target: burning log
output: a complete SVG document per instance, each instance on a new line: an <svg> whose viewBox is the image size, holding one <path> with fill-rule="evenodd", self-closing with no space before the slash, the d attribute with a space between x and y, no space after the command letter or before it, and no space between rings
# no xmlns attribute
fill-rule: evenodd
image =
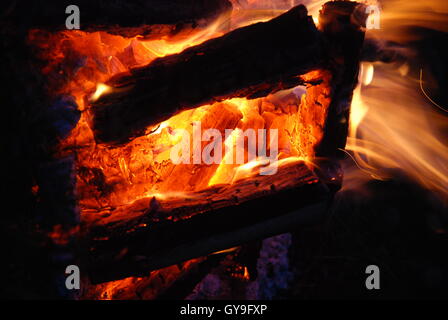
<svg viewBox="0 0 448 320"><path fill-rule="evenodd" d="M101 142L113 143L126 141L129 137L141 135L147 126L164 120L179 110L226 99L233 97L242 97L253 98L262 96L303 83L302 79L298 76L322 65L324 58L322 39L304 5L300 5L266 23L259 23L235 30L219 38L212 39L202 44L185 50L181 53L157 59L147 66L130 70L130 74L122 74L112 78L107 84L112 87L112 92L105 94L93 103L93 122L96 139Z"/></svg>
<svg viewBox="0 0 448 320"><path fill-rule="evenodd" d="M329 69L335 76L332 85L332 100L334 105L339 105L331 109L335 119L334 124L343 118L348 122L348 112L352 91L357 82L358 65L364 34L360 27L365 23L365 8L354 2L337 1L325 4L320 15L320 33L316 28L305 7L300 5L270 21L238 29L223 36L185 50L181 53L157 59L147 66L130 70L130 74L122 74L112 78L108 83L113 89L92 103L94 135L99 142L120 143L144 133L147 126L165 120L179 110L234 97L256 98L301 84L305 81L299 76L313 69ZM330 126L326 131L334 133L327 135L329 145L341 147L345 146L346 126L336 136L343 139L335 142L334 131L341 129ZM324 142L321 149L324 154L327 148Z"/></svg>
<svg viewBox="0 0 448 320"><path fill-rule="evenodd" d="M330 198L330 192L324 183L301 162L293 162L280 167L277 174L270 176L257 175L239 180L233 184L213 186L201 191L180 197L167 198L154 196L138 200L132 204L118 208L106 214L95 213L84 216L84 223L88 232L85 236L89 254L85 262L92 282L96 283L120 279L125 277L146 275L150 271L247 242L283 232L296 225L303 224L318 220L322 217L326 203ZM305 208L312 205L312 209Z"/></svg>

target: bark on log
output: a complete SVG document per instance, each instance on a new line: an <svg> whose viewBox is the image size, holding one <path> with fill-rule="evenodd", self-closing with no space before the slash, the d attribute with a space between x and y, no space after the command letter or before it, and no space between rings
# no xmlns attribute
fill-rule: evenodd
<svg viewBox="0 0 448 320"><path fill-rule="evenodd" d="M276 175L268 176L255 176L240 180L231 185L214 186L185 198L171 198L165 199L147 198L139 200L130 205L115 209L106 216L99 214L84 215L84 229L89 231L84 238L89 254L85 262L85 266L93 283L115 280L126 277L146 275L148 271L161 268L185 260L208 254L253 240L286 231L294 225L308 222L313 219L321 219L324 207L331 196L328 189L304 164L295 162L280 167ZM317 203L319 205L308 212L298 210Z"/></svg>
<svg viewBox="0 0 448 320"><path fill-rule="evenodd" d="M130 74L118 75L107 83L114 88L111 93L104 95L92 104L95 137L99 142L118 143L124 142L131 137L141 135L147 126L162 121L180 110L233 97L242 97L255 98L283 89L294 87L303 82L298 76L318 67L322 67L324 61L321 37L306 9L302 4L267 22L259 23L235 30L219 38L212 39L200 45L187 49L181 53L157 59L147 66L130 70Z"/></svg>

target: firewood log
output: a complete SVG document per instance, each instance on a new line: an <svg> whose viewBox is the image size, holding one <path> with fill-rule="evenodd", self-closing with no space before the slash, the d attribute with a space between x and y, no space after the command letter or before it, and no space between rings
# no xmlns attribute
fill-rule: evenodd
<svg viewBox="0 0 448 320"><path fill-rule="evenodd" d="M295 162L281 166L277 174L270 176L257 175L239 180L232 184L214 186L188 195L164 198L156 196L138 200L132 204L116 208L106 214L92 213L83 215L83 230L89 230L83 237L86 245L85 252L89 253L84 262L92 282L96 283L114 280L130 276L142 276L153 270L230 247L285 231L292 227L321 219L327 202L330 198L329 190L305 164ZM313 209L305 209L313 205Z"/></svg>

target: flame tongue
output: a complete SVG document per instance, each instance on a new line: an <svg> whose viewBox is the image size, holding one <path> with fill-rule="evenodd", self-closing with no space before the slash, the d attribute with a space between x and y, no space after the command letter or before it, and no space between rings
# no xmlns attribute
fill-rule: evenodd
<svg viewBox="0 0 448 320"><path fill-rule="evenodd" d="M351 112L350 133L346 149L352 151L357 165L364 171L364 178L384 179L390 177L389 169L393 168L400 169L425 187L441 195L446 196L448 188L448 168L447 164L448 146L440 135L447 127L446 117L436 110L424 96L419 89L418 81L400 73L400 69L390 65L377 63L375 67L375 74L371 85L361 83L355 91ZM345 189L355 185L353 180L349 177L353 172L346 171Z"/></svg>

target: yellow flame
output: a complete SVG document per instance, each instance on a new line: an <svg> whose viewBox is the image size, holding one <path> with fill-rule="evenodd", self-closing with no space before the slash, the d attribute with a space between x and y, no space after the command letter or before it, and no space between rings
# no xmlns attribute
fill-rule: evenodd
<svg viewBox="0 0 448 320"><path fill-rule="evenodd" d="M96 90L91 97L90 100L93 102L99 99L103 94L111 92L112 88L111 87L107 85L102 83L98 83Z"/></svg>
<svg viewBox="0 0 448 320"><path fill-rule="evenodd" d="M189 47L197 45L205 41L222 35L224 30L226 26L227 17L221 16L209 26L201 31L191 36L187 37L183 40L171 41L168 39L159 39L155 40L141 41L141 44L151 53L158 57L162 57L168 55L178 53Z"/></svg>
<svg viewBox="0 0 448 320"><path fill-rule="evenodd" d="M355 91L351 111L350 132L346 149L352 152L357 165L371 174L375 178L381 179L389 177L387 169L397 168L402 170L425 187L440 194L446 195L448 188L448 146L440 133L448 127L446 118L434 109L418 88L418 81L408 76L402 76L399 70L390 65L378 63L371 86L366 86L361 83Z"/></svg>

